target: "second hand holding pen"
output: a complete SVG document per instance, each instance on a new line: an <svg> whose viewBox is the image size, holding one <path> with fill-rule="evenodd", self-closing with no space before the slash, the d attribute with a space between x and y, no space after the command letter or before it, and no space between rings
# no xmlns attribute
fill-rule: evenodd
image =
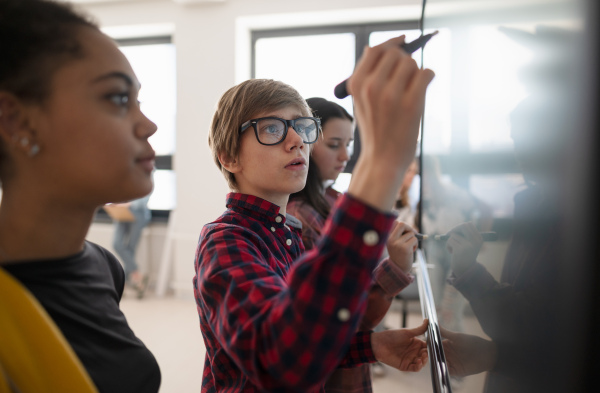
<svg viewBox="0 0 600 393"><path fill-rule="evenodd" d="M424 47L427 42L435 35L439 32L437 30L432 33L420 36L420 37L413 41L408 43L404 43L401 47L403 50L409 54L411 54ZM347 83L348 79L347 79L335 86L334 93L337 98L342 99L350 95L347 90Z"/></svg>

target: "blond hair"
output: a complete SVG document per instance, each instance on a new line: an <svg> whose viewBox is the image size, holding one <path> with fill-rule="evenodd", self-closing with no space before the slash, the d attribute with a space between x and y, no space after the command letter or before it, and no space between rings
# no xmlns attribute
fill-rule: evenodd
<svg viewBox="0 0 600 393"><path fill-rule="evenodd" d="M219 154L224 154L233 159L238 156L240 143L239 142L240 126L247 121L266 111L276 110L286 107L293 106L300 110L304 116L311 116L310 110L303 97L292 87L282 82L268 79L251 79L234 86L224 93L219 101L211 124L208 141L213 154L214 161L225 177L231 190L236 190L237 186L234 174L224 168L219 159Z"/></svg>

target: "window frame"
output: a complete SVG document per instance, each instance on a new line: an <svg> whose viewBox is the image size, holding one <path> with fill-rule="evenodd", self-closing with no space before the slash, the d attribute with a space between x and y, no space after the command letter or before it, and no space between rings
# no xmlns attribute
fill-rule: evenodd
<svg viewBox="0 0 600 393"><path fill-rule="evenodd" d="M520 174L521 172L512 151L486 152L470 151L468 128L452 129L450 152L439 155L440 163L446 165L446 174L451 176L453 182L464 188L469 189L471 175L484 175L513 173ZM369 38L371 33L379 31L400 30L421 30L422 22L418 19L393 22L345 24L339 25L322 25L306 27L267 29L252 29L250 33L251 45L250 78L256 78L256 44L258 39L315 35L350 33L355 34L356 39L355 46L355 65L362 55L365 47L369 44ZM355 129L354 154L344 170L345 173L352 173L355 164L360 152L360 141L358 130ZM494 218L498 231L505 232L505 227L509 227L510 219L506 218ZM421 137L418 156L422 155L423 149Z"/></svg>
<svg viewBox="0 0 600 393"><path fill-rule="evenodd" d="M255 78L256 74L256 44L259 39L316 35L351 33L355 35L355 66L363 53L364 49L369 43L369 38L371 33L379 31L400 30L415 30L419 29L419 20L409 20L392 22L352 24L334 25L327 25L304 27L269 29L256 29L251 31L251 70L250 74L251 78ZM344 173L352 173L353 168L360 153L360 141L358 130L355 128L354 150L354 154L347 164Z"/></svg>

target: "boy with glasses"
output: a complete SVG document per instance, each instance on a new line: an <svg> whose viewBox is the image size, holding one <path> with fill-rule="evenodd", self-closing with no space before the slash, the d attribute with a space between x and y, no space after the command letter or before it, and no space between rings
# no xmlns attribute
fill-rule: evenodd
<svg viewBox="0 0 600 393"><path fill-rule="evenodd" d="M430 70L419 70L413 60L399 48L404 38L396 38L366 51L349 82L349 89L354 95L363 148L349 191L338 200L315 248L305 253L301 238L301 223L285 213L289 195L305 187L310 144L317 140L320 127L303 98L290 86L272 80L249 80L228 90L220 100L210 131L209 140L215 162L224 174L232 191L227 197L227 209L222 216L202 229L195 259L194 289L206 351L202 392L282 392L286 391L321 392L328 375L337 367L351 367L378 360L404 371L419 371L427 361L426 343L415 337L426 332L427 320L418 328L380 332L356 332L365 309L367 291L371 285L372 274L394 221L391 209L404 172L413 158L426 87L434 76Z"/></svg>

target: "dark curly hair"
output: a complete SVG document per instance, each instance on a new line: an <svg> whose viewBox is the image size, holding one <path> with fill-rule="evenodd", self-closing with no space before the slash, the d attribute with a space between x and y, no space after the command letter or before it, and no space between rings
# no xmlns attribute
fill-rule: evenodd
<svg viewBox="0 0 600 393"><path fill-rule="evenodd" d="M84 57L83 49L77 38L77 29L84 27L99 28L89 18L78 13L68 4L44 0L0 0L0 91L8 92L25 102L42 104L49 95L52 77L59 68L70 60ZM0 169L4 168L6 158L5 149L0 140Z"/></svg>
<svg viewBox="0 0 600 393"><path fill-rule="evenodd" d="M76 29L83 26L97 28L96 24L74 11L72 7L66 4L43 0L0 0L0 51L1 55L0 66L0 91L8 91L24 101L42 102L49 94L51 77L56 70L68 60L83 57L82 48L77 38Z"/></svg>

